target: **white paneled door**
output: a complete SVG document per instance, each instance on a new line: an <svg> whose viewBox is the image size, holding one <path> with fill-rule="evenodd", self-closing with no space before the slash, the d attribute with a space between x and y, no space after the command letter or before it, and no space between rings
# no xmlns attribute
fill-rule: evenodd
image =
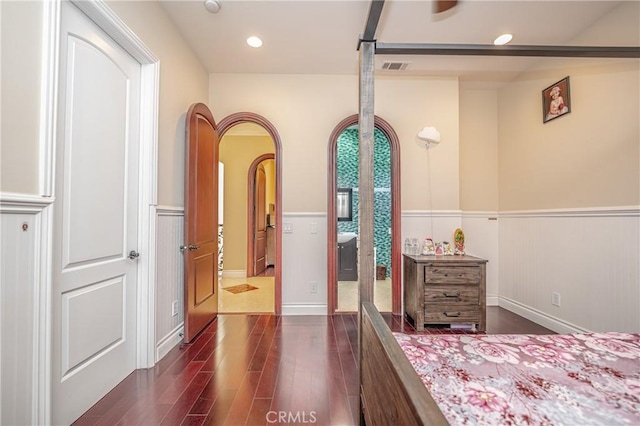
<svg viewBox="0 0 640 426"><path fill-rule="evenodd" d="M53 319L52 350L52 420L54 424L70 424L136 368L136 305L138 226L138 165L140 129L140 83L141 65L73 5L62 1L61 17L59 95L57 130L55 203L54 216L52 313Z"/></svg>

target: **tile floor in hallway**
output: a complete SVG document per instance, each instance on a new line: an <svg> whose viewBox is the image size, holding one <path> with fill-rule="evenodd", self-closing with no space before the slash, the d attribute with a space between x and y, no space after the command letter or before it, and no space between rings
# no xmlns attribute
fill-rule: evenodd
<svg viewBox="0 0 640 426"><path fill-rule="evenodd" d="M261 276L255 277L231 278L227 277L219 279L219 288L218 307L220 313L274 313L274 300L275 298L274 277ZM235 294L224 289L244 284L247 284L257 288L254 290L244 291Z"/></svg>
<svg viewBox="0 0 640 426"><path fill-rule="evenodd" d="M338 301L337 312L353 312L357 311L358 303L358 281L338 281ZM375 284L374 293L374 303L380 312L391 312L392 308L391 299L391 279L389 278L383 280L377 280Z"/></svg>
<svg viewBox="0 0 640 426"><path fill-rule="evenodd" d="M274 277L254 277L232 278L227 277L218 279L220 289L218 303L220 313L274 313L275 284ZM339 281L338 286L338 303L337 312L356 312L358 300L358 281ZM380 312L391 312L391 279L376 281L374 293L374 303ZM234 287L247 284L257 289L235 293L224 289Z"/></svg>

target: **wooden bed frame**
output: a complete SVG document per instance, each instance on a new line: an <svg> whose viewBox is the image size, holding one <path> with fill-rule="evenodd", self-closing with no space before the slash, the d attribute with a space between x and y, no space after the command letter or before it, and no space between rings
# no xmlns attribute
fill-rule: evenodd
<svg viewBox="0 0 640 426"><path fill-rule="evenodd" d="M401 349L384 319L372 303L364 302L362 306L361 330L362 334L360 357L361 386L360 391L362 416L367 426L410 425L425 425L436 426L449 424Z"/></svg>

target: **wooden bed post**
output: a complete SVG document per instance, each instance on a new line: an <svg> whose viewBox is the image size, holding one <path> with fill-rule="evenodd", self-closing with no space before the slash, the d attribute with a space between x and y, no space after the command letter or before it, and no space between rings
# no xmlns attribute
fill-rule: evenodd
<svg viewBox="0 0 640 426"><path fill-rule="evenodd" d="M358 360L359 384L362 384L362 371L360 367L362 358L362 302L374 303L374 266L373 240L374 232L373 204L374 188L373 176L374 140L374 66L375 42L369 41L363 41L360 46L359 109L359 260L359 293L358 316ZM362 413L362 402L359 397L359 407Z"/></svg>

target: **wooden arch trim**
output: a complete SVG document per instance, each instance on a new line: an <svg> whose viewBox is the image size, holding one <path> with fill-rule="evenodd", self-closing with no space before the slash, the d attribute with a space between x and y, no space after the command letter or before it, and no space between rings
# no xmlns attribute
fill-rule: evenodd
<svg viewBox="0 0 640 426"><path fill-rule="evenodd" d="M391 160L391 217L392 239L391 243L392 255L391 259L392 275L392 314L401 315L401 305L402 301L401 292L401 190L400 167L400 142L396 133L390 124L379 116L374 116L374 127L382 131L390 142ZM337 192L337 140L341 133L349 127L358 123L358 114L353 114L340 122L333 130L329 139L328 162L329 169L328 178L328 222L327 226L328 284L328 314L334 314L337 307L337 264L336 260L337 234L336 200Z"/></svg>
<svg viewBox="0 0 640 426"><path fill-rule="evenodd" d="M271 159L275 160L275 155L272 153L266 153L256 158L249 167L247 177L247 232L247 276L254 276L255 272L253 259L255 254L254 251L254 240L253 242L255 218L254 199L256 188L255 181L258 168L263 161Z"/></svg>
<svg viewBox="0 0 640 426"><path fill-rule="evenodd" d="M275 269L275 314L280 315L282 311L282 234L281 230L282 218L282 143L277 130L273 124L265 118L257 114L249 112L239 112L230 115L222 119L218 124L218 129L221 141L223 135L234 125L245 123L252 123L263 127L271 137L274 144L274 154L276 182L275 188L276 206L276 221L277 225L275 234L276 238Z"/></svg>

